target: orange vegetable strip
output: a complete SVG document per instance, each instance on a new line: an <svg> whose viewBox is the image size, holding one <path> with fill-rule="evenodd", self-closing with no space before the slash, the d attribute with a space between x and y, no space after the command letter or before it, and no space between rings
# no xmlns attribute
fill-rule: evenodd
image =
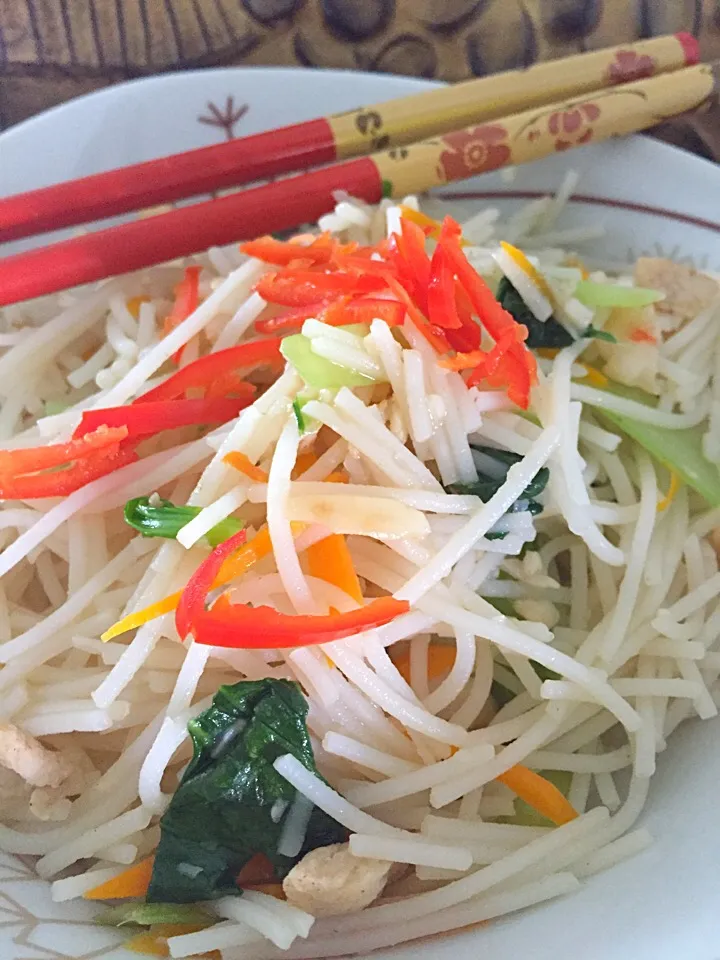
<svg viewBox="0 0 720 960"><path fill-rule="evenodd" d="M128 951L146 956L165 958L169 957L169 948L166 939L161 938L151 933L147 932L133 937L124 943L124 949Z"/></svg>
<svg viewBox="0 0 720 960"><path fill-rule="evenodd" d="M437 643L431 643L428 648L428 679L432 681L439 679L449 673L453 666L456 654L456 649L453 645ZM406 682L410 684L410 662L409 647L405 647L402 651L396 654L391 654L392 661Z"/></svg>
<svg viewBox="0 0 720 960"><path fill-rule="evenodd" d="M189 924L164 924L152 926L149 932L140 934L132 938L124 944L124 948L129 951L147 956L166 958L170 956L169 947L167 942L168 938L197 932L208 927ZM198 956L194 960L222 960L220 951L215 950Z"/></svg>
<svg viewBox="0 0 720 960"><path fill-rule="evenodd" d="M508 787L530 806L542 815L557 825L563 825L578 817L577 812L558 788L539 774L522 765L518 764L496 778Z"/></svg>
<svg viewBox="0 0 720 960"><path fill-rule="evenodd" d="M636 327L630 334L629 340L635 343L649 343L654 345L658 343L657 339L653 333L641 327Z"/></svg>
<svg viewBox="0 0 720 960"><path fill-rule="evenodd" d="M273 865L269 858L264 853L255 853L242 868L236 878L236 882L240 887L248 888L252 885L259 885L273 883L277 881L277 874Z"/></svg>
<svg viewBox="0 0 720 960"><path fill-rule="evenodd" d="M124 871L116 877L88 891L83 895L85 899L94 900L123 899L145 896L149 887L155 857L148 857Z"/></svg>
<svg viewBox="0 0 720 960"><path fill-rule="evenodd" d="M446 369L457 371L476 368L480 364L484 362L487 356L486 352L481 350L475 350L467 353L459 352L453 357L448 357L442 358L438 361L440 366Z"/></svg>
<svg viewBox="0 0 720 960"><path fill-rule="evenodd" d="M358 604L362 604L363 598L359 581L343 534L334 534L308 547L307 554L310 575L336 586L354 599Z"/></svg>
<svg viewBox="0 0 720 960"><path fill-rule="evenodd" d="M316 463L319 457L312 451L302 453L298 454L295 465L292 472L292 478L293 480L300 476Z"/></svg>
<svg viewBox="0 0 720 960"><path fill-rule="evenodd" d="M251 890L261 892L280 900L286 900L285 892L281 883L255 883L253 884L245 884L240 887L244 890Z"/></svg>
<svg viewBox="0 0 720 960"><path fill-rule="evenodd" d="M232 451L223 457L223 461L255 482L265 483L268 479L268 474L261 468L256 465L244 454L238 451Z"/></svg>
<svg viewBox="0 0 720 960"><path fill-rule="evenodd" d="M251 541L240 548L235 555L228 558L223 564L212 585L213 589L227 583L246 572L257 562L271 552L272 546L267 527L263 527ZM120 620L106 631L100 638L105 642L156 618L176 609L183 592L179 591L147 607ZM305 524L293 523L291 527L296 535L305 528Z"/></svg>
<svg viewBox="0 0 720 960"><path fill-rule="evenodd" d="M337 471L330 474L325 478L324 482L333 483L348 483L348 476L344 473Z"/></svg>
<svg viewBox="0 0 720 960"><path fill-rule="evenodd" d="M291 241L285 242L277 240L271 236L267 235L240 245L240 250L249 256L255 257L267 263L282 266L287 266L300 258L315 263L327 263L334 251L335 243L328 233L324 233L314 239L309 245Z"/></svg>

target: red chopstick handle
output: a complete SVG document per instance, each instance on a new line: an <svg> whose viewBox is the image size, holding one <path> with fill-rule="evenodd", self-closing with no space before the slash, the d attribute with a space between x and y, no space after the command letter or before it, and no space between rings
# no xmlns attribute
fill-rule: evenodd
<svg viewBox="0 0 720 960"><path fill-rule="evenodd" d="M335 141L328 120L322 118L122 168L0 199L0 243L104 218L222 189L329 162L336 159Z"/></svg>
<svg viewBox="0 0 720 960"><path fill-rule="evenodd" d="M291 228L303 222L311 222L334 208L333 192L342 189L369 203L378 203L382 196L382 179L374 161L366 156L255 188L251 188L220 199L186 206L161 215L127 223L0 260L0 307L9 304L200 252L212 245L221 245L267 233Z"/></svg>

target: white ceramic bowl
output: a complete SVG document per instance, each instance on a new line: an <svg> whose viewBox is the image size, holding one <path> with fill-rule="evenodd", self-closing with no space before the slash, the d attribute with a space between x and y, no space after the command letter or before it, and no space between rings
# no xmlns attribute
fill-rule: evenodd
<svg viewBox="0 0 720 960"><path fill-rule="evenodd" d="M657 840L651 849L590 881L577 894L471 932L376 955L376 960L475 960L479 955L492 960L720 960L720 916L717 879L720 874L720 817L717 800L720 778L719 721L685 724L661 757L642 822ZM55 109L0 135L0 196L214 142L231 133L242 135L422 89L428 82L375 75L270 69L224 69L171 75L120 85ZM637 137L590 147L519 169L512 183L497 174L486 175L453 190L491 195L465 201L475 209L488 202L506 209L558 186L566 169L581 170L580 198L563 214L566 225L601 221L607 234L593 249L611 258L658 250L720 271L720 168L657 142ZM138 957L120 948L121 937L114 931L91 925L94 908L87 903L52 904L48 884L34 877L28 865L0 853L0 959L5 960L47 960L51 958L130 960Z"/></svg>

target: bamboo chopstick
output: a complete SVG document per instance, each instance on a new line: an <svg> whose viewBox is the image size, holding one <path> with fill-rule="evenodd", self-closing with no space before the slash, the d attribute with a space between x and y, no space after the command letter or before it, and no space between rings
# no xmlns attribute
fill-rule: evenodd
<svg viewBox="0 0 720 960"><path fill-rule="evenodd" d="M608 89L590 96L570 99L436 137L412 145L337 164L212 201L200 203L0 260L0 306L199 252L212 245L227 243L313 221L334 207L333 192L341 188L372 204L386 196L401 197L505 166L527 162L558 152L646 128L672 116L701 108L720 92L720 66L706 64Z"/></svg>
<svg viewBox="0 0 720 960"><path fill-rule="evenodd" d="M437 89L330 116L57 185L0 200L0 243L247 183L280 174L412 143L424 138L552 102L696 64L699 58L697 41L690 34L680 33L584 54Z"/></svg>

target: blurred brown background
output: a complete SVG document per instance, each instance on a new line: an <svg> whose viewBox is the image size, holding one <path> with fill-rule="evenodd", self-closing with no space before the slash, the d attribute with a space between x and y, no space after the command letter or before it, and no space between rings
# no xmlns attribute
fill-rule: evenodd
<svg viewBox="0 0 720 960"><path fill-rule="evenodd" d="M698 36L704 59L720 58L720 0L0 0L0 129L61 101L119 81L163 71L213 66L285 64L312 67L342 67L457 80L648 36L684 30ZM714 117L674 125L661 134L703 154L720 157L720 123Z"/></svg>

